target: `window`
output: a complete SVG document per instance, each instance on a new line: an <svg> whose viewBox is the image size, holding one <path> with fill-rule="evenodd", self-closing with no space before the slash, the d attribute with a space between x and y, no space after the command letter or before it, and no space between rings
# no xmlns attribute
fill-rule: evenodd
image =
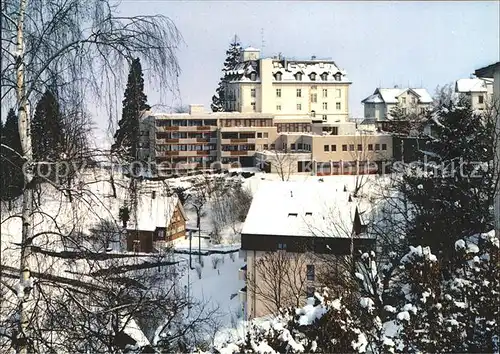
<svg viewBox="0 0 500 354"><path fill-rule="evenodd" d="M313 93L310 95L311 99L311 103L317 103L317 94L315 93Z"/></svg>
<svg viewBox="0 0 500 354"><path fill-rule="evenodd" d="M281 111L281 105L277 105L276 108L277 111Z"/></svg>
<svg viewBox="0 0 500 354"><path fill-rule="evenodd" d="M251 102L252 110L255 111L256 111L256 103L255 102Z"/></svg>
<svg viewBox="0 0 500 354"><path fill-rule="evenodd" d="M373 144L368 144L368 149L369 151L373 151Z"/></svg>
<svg viewBox="0 0 500 354"><path fill-rule="evenodd" d="M276 76L276 81L281 81L282 79L282 74L281 72L277 72L275 78Z"/></svg>
<svg viewBox="0 0 500 354"><path fill-rule="evenodd" d="M332 127L332 135L338 135L338 127Z"/></svg>
<svg viewBox="0 0 500 354"><path fill-rule="evenodd" d="M379 151L380 149L380 144L375 144L375 151Z"/></svg>
<svg viewBox="0 0 500 354"><path fill-rule="evenodd" d="M327 102L323 102L322 107L323 105L323 110L327 110L328 109L328 105Z"/></svg>
<svg viewBox="0 0 500 354"><path fill-rule="evenodd" d="M307 287L306 291L306 295L309 299L309 297L314 297L315 289L314 287Z"/></svg>
<svg viewBox="0 0 500 354"><path fill-rule="evenodd" d="M342 103L338 102L336 104L336 110L341 110L341 104Z"/></svg>
<svg viewBox="0 0 500 354"><path fill-rule="evenodd" d="M342 151L347 151L347 146L348 145L344 144L342 146Z"/></svg>
<svg viewBox="0 0 500 354"><path fill-rule="evenodd" d="M416 103L416 98L412 96L411 101L413 102L411 103Z"/></svg>
<svg viewBox="0 0 500 354"><path fill-rule="evenodd" d="M328 91L327 89L323 89L322 92L322 97L324 98L328 97Z"/></svg>
<svg viewBox="0 0 500 354"><path fill-rule="evenodd" d="M302 81L302 73L298 72L300 73L296 73L295 76L295 77L297 81Z"/></svg>
<svg viewBox="0 0 500 354"><path fill-rule="evenodd" d="M314 110L312 111L311 112L311 117L315 117L315 113L316 114Z"/></svg>
<svg viewBox="0 0 500 354"><path fill-rule="evenodd" d="M302 97L301 93L302 93L301 89L296 89L296 97L300 98L301 97Z"/></svg>
<svg viewBox="0 0 500 354"><path fill-rule="evenodd" d="M354 144L350 144L349 147L349 151L354 151Z"/></svg>
<svg viewBox="0 0 500 354"><path fill-rule="evenodd" d="M336 89L335 97L337 98L341 98L341 89Z"/></svg>
<svg viewBox="0 0 500 354"><path fill-rule="evenodd" d="M338 151L336 149L336 145L331 145L331 151L333 152Z"/></svg>
<svg viewBox="0 0 500 354"><path fill-rule="evenodd" d="M479 104L483 104L484 102L484 97L483 95L479 95L478 98L478 102Z"/></svg>
<svg viewBox="0 0 500 354"><path fill-rule="evenodd" d="M278 243L278 244L277 248L282 250L286 250L286 243Z"/></svg>
<svg viewBox="0 0 500 354"><path fill-rule="evenodd" d="M314 281L315 279L315 270L314 265L307 265L306 268L307 280Z"/></svg>
<svg viewBox="0 0 500 354"><path fill-rule="evenodd" d="M251 91L251 97L254 98L256 97L256 92L255 88L252 88Z"/></svg>
<svg viewBox="0 0 500 354"><path fill-rule="evenodd" d="M299 110L299 112L302 108L301 104L297 104L297 110Z"/></svg>
<svg viewBox="0 0 500 354"><path fill-rule="evenodd" d="M268 133L266 132L264 132L263 135L264 138L268 138Z"/></svg>
<svg viewBox="0 0 500 354"><path fill-rule="evenodd" d="M254 72L253 71L250 75L250 80L252 81L256 81L256 73Z"/></svg>
<svg viewBox="0 0 500 354"><path fill-rule="evenodd" d="M290 148L291 150L295 150L295 144L291 144Z"/></svg>
<svg viewBox="0 0 500 354"><path fill-rule="evenodd" d="M275 150L275 144L271 144L270 147L271 150Z"/></svg>
<svg viewBox="0 0 500 354"><path fill-rule="evenodd" d="M262 138L262 133L261 132L257 132L257 138Z"/></svg>
<svg viewBox="0 0 500 354"><path fill-rule="evenodd" d="M281 97L281 90L282 89L278 88L276 90L276 97Z"/></svg>
<svg viewBox="0 0 500 354"><path fill-rule="evenodd" d="M406 104L406 97L403 97L401 98L402 104Z"/></svg>
<svg viewBox="0 0 500 354"><path fill-rule="evenodd" d="M407 114L407 109L406 108L402 108L402 114L405 115Z"/></svg>
<svg viewBox="0 0 500 354"><path fill-rule="evenodd" d="M362 148L362 144L357 144L357 151L362 151L363 149Z"/></svg>
<svg viewBox="0 0 500 354"><path fill-rule="evenodd" d="M382 144L382 150L386 151L387 149L387 144Z"/></svg>
<svg viewBox="0 0 500 354"><path fill-rule="evenodd" d="M322 119L323 121L327 121L327 115L322 115Z"/></svg>
<svg viewBox="0 0 500 354"><path fill-rule="evenodd" d="M425 114L426 113L426 109L422 107L421 109L420 107L420 114Z"/></svg>
<svg viewBox="0 0 500 354"><path fill-rule="evenodd" d="M327 152L329 151L329 145L324 145L324 151Z"/></svg>
<svg viewBox="0 0 500 354"><path fill-rule="evenodd" d="M311 73L310 75L310 79L311 81L315 81L316 79L316 73Z"/></svg>
<svg viewBox="0 0 500 354"><path fill-rule="evenodd" d="M341 73L336 73L334 77L335 77L335 81L341 81Z"/></svg>
<svg viewBox="0 0 500 354"><path fill-rule="evenodd" d="M268 150L268 144L264 144L263 147L264 150Z"/></svg>
<svg viewBox="0 0 500 354"><path fill-rule="evenodd" d="M326 72L321 74L321 78L323 81L327 81L328 74Z"/></svg>

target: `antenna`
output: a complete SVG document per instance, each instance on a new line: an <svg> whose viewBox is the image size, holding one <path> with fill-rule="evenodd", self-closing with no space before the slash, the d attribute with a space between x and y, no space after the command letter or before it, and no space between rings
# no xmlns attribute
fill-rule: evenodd
<svg viewBox="0 0 500 354"><path fill-rule="evenodd" d="M261 55L263 58L264 54L263 54L264 52L265 45L264 34L264 28L261 28Z"/></svg>

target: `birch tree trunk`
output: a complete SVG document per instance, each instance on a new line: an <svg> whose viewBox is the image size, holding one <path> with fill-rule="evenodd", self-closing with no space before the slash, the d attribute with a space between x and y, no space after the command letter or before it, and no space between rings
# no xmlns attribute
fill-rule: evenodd
<svg viewBox="0 0 500 354"><path fill-rule="evenodd" d="M20 266L20 283L25 286L30 284L30 270L29 259L31 251L31 241L30 236L32 232L32 204L33 192L30 186L33 179L32 150L31 143L30 124L29 103L26 96L25 73L25 65L24 22L27 4L27 0L20 0L17 27L16 54L17 58L16 67L16 88L19 123L19 132L22 149L25 162L23 167L24 183L22 210L22 236ZM17 334L18 353L27 353L27 345L29 341L28 334L28 323L27 304L29 291L25 292L24 296L20 296L19 307L19 331Z"/></svg>

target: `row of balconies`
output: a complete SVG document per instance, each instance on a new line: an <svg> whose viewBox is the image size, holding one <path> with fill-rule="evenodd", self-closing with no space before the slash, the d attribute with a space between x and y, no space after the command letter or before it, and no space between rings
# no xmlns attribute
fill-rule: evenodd
<svg viewBox="0 0 500 354"><path fill-rule="evenodd" d="M215 126L158 126L156 130L160 132L167 131L185 131L187 132L192 131L190 132L199 131L214 131L218 128Z"/></svg>
<svg viewBox="0 0 500 354"><path fill-rule="evenodd" d="M200 151L158 151L156 152L156 156L160 157L165 156L187 156L185 157L192 156L213 156L217 155L217 151L215 150L202 150Z"/></svg>
<svg viewBox="0 0 500 354"><path fill-rule="evenodd" d="M169 138L171 139L156 139L156 143L157 145L168 144L184 144L203 143L215 143L217 142L217 138L173 138L175 139Z"/></svg>

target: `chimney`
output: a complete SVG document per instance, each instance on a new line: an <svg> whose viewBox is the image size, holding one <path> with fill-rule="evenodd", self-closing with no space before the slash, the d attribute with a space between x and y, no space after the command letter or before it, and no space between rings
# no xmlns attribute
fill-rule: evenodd
<svg viewBox="0 0 500 354"><path fill-rule="evenodd" d="M290 195L293 199L293 193L294 192L290 191Z"/></svg>
<svg viewBox="0 0 500 354"><path fill-rule="evenodd" d="M312 55L311 58L311 60L316 60L316 56L314 55Z"/></svg>
<svg viewBox="0 0 500 354"><path fill-rule="evenodd" d="M190 104L189 107L189 113L190 115L198 113L203 113L204 111L204 105L202 104Z"/></svg>

